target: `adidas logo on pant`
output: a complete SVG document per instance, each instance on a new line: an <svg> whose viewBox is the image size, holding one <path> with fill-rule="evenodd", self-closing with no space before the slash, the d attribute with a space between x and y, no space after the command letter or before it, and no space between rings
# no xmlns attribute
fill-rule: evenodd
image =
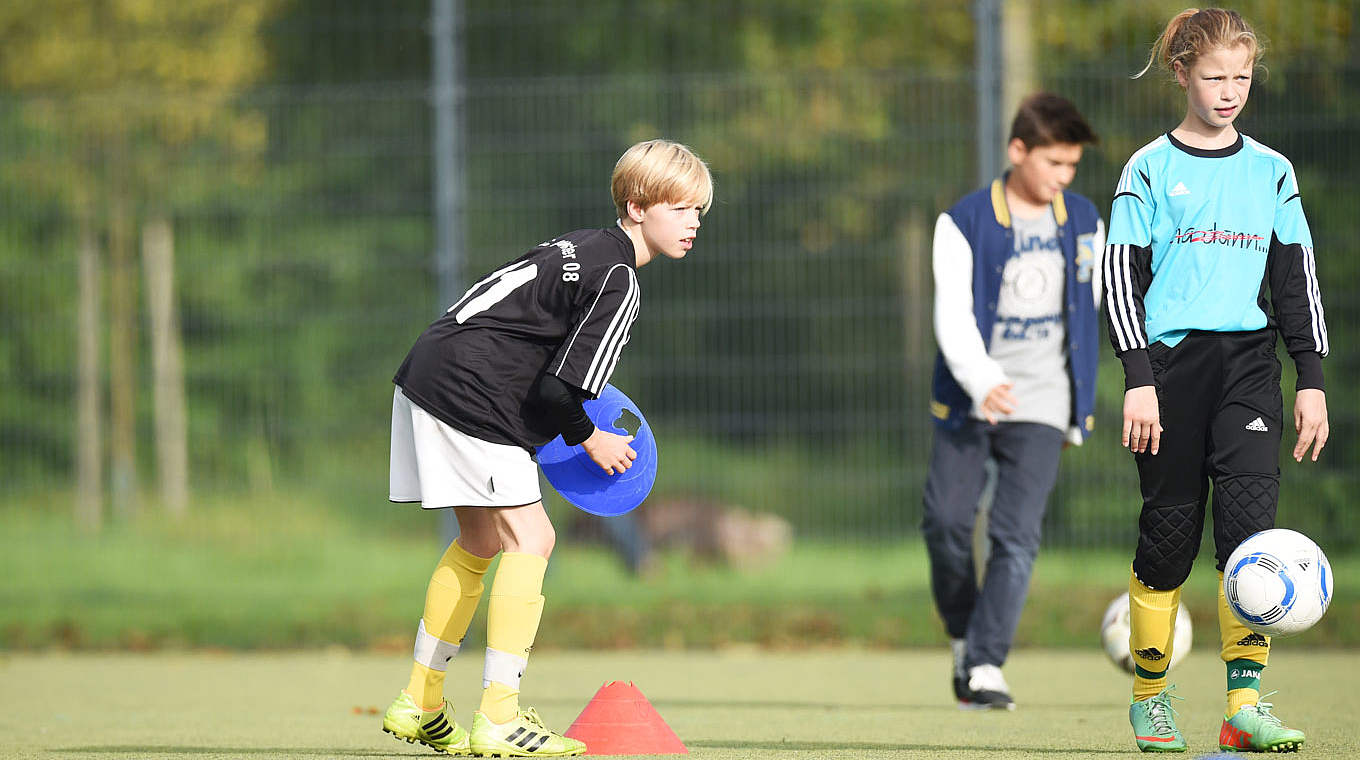
<svg viewBox="0 0 1360 760"><path fill-rule="evenodd" d="M1258 417L1246 425L1244 429L1251 431L1262 432L1268 432L1269 430L1261 417Z"/></svg>

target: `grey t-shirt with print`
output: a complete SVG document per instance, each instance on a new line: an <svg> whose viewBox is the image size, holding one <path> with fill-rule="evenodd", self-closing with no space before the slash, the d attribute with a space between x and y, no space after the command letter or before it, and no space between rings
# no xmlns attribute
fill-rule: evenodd
<svg viewBox="0 0 1360 760"><path fill-rule="evenodd" d="M1071 391L1067 368L1067 355L1063 305L1065 285L1065 260L1060 246L1056 221L1050 208L1044 214L1028 219L1012 217L1015 249L1005 265L989 353L1000 365L1013 384L1012 393L1016 400L1015 411L998 419L1048 424L1066 433L1071 424Z"/></svg>

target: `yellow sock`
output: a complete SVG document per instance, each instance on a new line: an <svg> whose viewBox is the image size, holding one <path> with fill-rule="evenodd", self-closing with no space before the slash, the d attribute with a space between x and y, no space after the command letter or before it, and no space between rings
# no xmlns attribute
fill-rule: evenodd
<svg viewBox="0 0 1360 760"><path fill-rule="evenodd" d="M504 553L493 582L488 611L487 648L483 695L480 710L492 723L503 724L515 718L519 711L520 681L541 620L544 598L540 593L548 560L537 555L521 553Z"/></svg>
<svg viewBox="0 0 1360 760"><path fill-rule="evenodd" d="M491 562L491 558L482 558L468 552L455 541L450 544L431 577L420 627L417 634L416 658L406 691L426 710L438 709L442 705L446 663L458 651L484 590L482 579Z"/></svg>
<svg viewBox="0 0 1360 760"><path fill-rule="evenodd" d="M1221 645L1221 657L1227 669L1227 704L1225 716L1231 717L1244 705L1259 703L1260 697L1259 685L1261 672L1267 664L1270 645L1270 637L1250 631L1232 613L1227 604L1223 589L1223 573L1219 572L1218 597L1217 605Z"/></svg>
<svg viewBox="0 0 1360 760"><path fill-rule="evenodd" d="M1171 658L1176 614L1179 606L1180 588L1165 591L1150 589L1131 573L1129 589L1130 597L1130 646L1135 668L1133 695L1136 702L1155 696L1167 687L1166 671Z"/></svg>

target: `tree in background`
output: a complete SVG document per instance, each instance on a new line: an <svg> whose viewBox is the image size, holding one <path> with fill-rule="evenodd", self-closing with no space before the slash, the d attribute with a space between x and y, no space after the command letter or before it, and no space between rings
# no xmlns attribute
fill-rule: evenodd
<svg viewBox="0 0 1360 760"><path fill-rule="evenodd" d="M0 190L8 212L0 225L0 319L10 340L0 340L0 469L6 486L50 487L72 463L98 499L109 460L131 504L135 446L174 440L153 418L154 377L174 378L175 333L183 332L195 495L220 486L231 498L276 490L367 513L382 496L384 393L404 343L441 310L431 254L430 0L285 0L239 4L17 0L0 9ZM714 165L719 198L695 257L645 286L649 303L619 380L667 432L676 482L844 535L909 531L919 494L915 447L925 438L930 336L929 228L937 212L976 182L971 4L954 0L519 0L462 0L467 101L467 278L513 255L538 236L608 222L607 166L631 141L660 134L689 142ZM1269 38L1269 74L1254 93L1246 130L1285 151L1298 168L1327 283L1360 277L1360 257L1352 255L1357 98L1352 0L1244 0L1239 6ZM1075 190L1107 198L1124 160L1176 113L1174 88L1129 80L1176 1L1004 0L1007 37L1035 83L1074 97L1104 138L1084 160ZM1089 501L1088 534L1057 533L1059 540L1109 541L1110 451L1086 446L1055 501ZM1355 416L1336 398L1337 434L1316 483L1320 502L1343 506L1355 458L1340 427ZM1338 345L1355 308L1328 291L1329 316ZM84 342L56 358L48 347L75 334ZM1345 355L1329 361L1329 373L1344 378ZM158 465L163 495L175 465Z"/></svg>
<svg viewBox="0 0 1360 760"><path fill-rule="evenodd" d="M645 285L652 304L637 329L646 336L620 368L620 380L668 429L772 459L782 455L826 473L852 472L851 483L886 483L898 493L865 489L866 511L915 500L911 473L855 461L859 450L899 463L924 432L930 340L929 225L947 202L974 185L973 22L969 4L946 0L656 0L525 0L511 7L493 0L465 0L463 6L467 107L467 277L513 254L526 236L598 224L608 208L602 182L609 160L631 141L660 134L689 142L712 163L718 183L718 205L705 222L704 244L684 267ZM1071 94L1094 119L1104 140L1083 163L1076 191L1107 198L1124 160L1175 112L1174 92L1150 82L1128 82L1167 15L1168 0L1150 3L1079 0L1005 0L1006 41L1028 47L1032 83ZM280 18L288 33L272 37L280 81L308 83L320 92L362 93L376 83L428 81L424 0L393 0L379 9L360 0L296 0ZM1272 39L1275 71L1247 117L1267 121L1291 110L1269 102L1276 82L1300 64L1319 66L1319 81L1337 84L1351 40L1346 2L1246 0L1243 8ZM314 191L340 200L364 197L376 180L386 188L422 186L424 168L369 153L362 171L315 173ZM356 131L319 130L341 146L358 134L380 145L418 137L408 122L383 123L384 111L372 108ZM1094 507L1104 505L1110 453L1087 446L1082 467L1071 468ZM429 272L407 272L404 292L433 297ZM1326 214L1319 196L1309 214Z"/></svg>
<svg viewBox="0 0 1360 760"><path fill-rule="evenodd" d="M153 421L160 500L171 514L180 515L188 508L187 426L183 361L174 274L173 215L178 195L187 191L180 163L185 153L211 143L240 161L259 150L264 140L258 116L236 106L237 96L268 69L257 31L275 4L275 0L183 0L169 4L147 0L17 0L0 5L0 80L9 91L26 96L21 118L28 129L47 135L57 149L23 157L18 171L35 191L51 194L63 204L78 229L77 444L77 521L86 529L97 530L102 520L103 462L100 341L91 334L103 315L99 294L107 287L110 486L115 513L128 518L137 512L137 390L140 362L135 251L140 226L141 262L150 335ZM100 240L108 249L108 283L101 283Z"/></svg>

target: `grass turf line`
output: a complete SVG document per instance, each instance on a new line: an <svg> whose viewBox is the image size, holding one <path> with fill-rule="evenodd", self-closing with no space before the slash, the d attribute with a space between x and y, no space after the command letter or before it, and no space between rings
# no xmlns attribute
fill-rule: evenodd
<svg viewBox="0 0 1360 760"><path fill-rule="evenodd" d="M1020 707L1013 713L963 712L953 706L948 682L949 656L942 647L894 652L853 649L790 652L726 651L535 652L524 681L524 703L538 708L550 725L564 731L603 681L632 680L699 760L798 758L951 758L1138 758L1127 720L1129 677L1091 650L1018 649L1005 668ZM334 649L285 653L29 653L0 655L0 756L7 758L202 758L435 757L433 753L392 740L380 731L381 712L405 682L410 655L353 654ZM1280 647L1264 676L1280 715L1309 734L1305 751L1316 757L1353 757L1360 754L1360 740L1353 730L1355 710L1336 700L1336 674L1360 672L1360 652L1301 651ZM1176 703L1193 758L1216 751L1225 677L1214 648L1202 645L1171 673L1185 702ZM458 656L448 671L448 695L465 724L480 695L481 657Z"/></svg>

